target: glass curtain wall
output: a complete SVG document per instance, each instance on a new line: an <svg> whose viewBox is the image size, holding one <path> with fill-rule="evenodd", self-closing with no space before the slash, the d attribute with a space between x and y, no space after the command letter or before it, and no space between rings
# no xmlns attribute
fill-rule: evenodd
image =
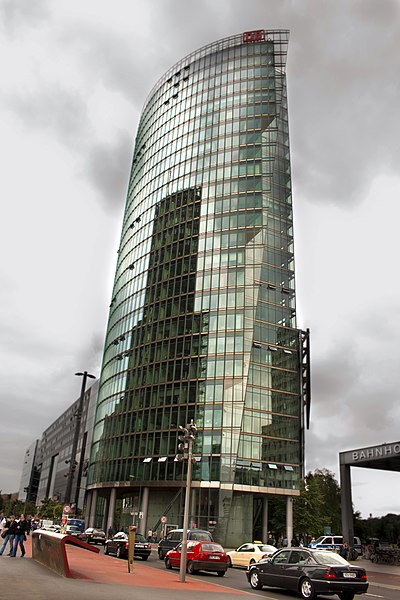
<svg viewBox="0 0 400 600"><path fill-rule="evenodd" d="M288 38L287 30L263 30L229 37L202 48L177 63L156 83L145 104L137 133L105 344L88 481L94 488L143 482L150 487L149 519L157 520L163 486L181 486L185 480L185 465L175 460L177 449L177 427L194 419L199 429L193 480L202 484L192 503L192 518L207 529L211 522L217 537L225 542L235 539L244 514L252 521L253 497L283 491L297 494L302 467L302 434L299 333L296 328L292 204L285 67Z"/></svg>

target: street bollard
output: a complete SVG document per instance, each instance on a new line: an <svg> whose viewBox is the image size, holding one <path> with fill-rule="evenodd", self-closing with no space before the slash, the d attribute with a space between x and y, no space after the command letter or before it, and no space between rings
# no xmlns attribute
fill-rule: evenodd
<svg viewBox="0 0 400 600"><path fill-rule="evenodd" d="M129 525L128 540L128 571L129 573L133 572L134 560L134 551L135 537L137 528L135 525L131 525L130 527Z"/></svg>

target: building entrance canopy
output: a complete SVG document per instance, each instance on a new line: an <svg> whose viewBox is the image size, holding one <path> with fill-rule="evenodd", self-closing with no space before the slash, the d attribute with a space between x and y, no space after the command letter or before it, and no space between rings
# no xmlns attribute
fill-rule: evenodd
<svg viewBox="0 0 400 600"><path fill-rule="evenodd" d="M353 512L352 507L351 484L350 467L359 467L391 471L400 471L400 441L390 443L385 443L380 445L367 447L339 453L340 471L341 497L342 527L343 539L348 542L353 539L354 535Z"/></svg>

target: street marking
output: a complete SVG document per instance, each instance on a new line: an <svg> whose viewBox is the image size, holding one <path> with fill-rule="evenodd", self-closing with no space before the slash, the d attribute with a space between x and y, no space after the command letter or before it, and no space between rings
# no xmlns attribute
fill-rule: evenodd
<svg viewBox="0 0 400 600"><path fill-rule="evenodd" d="M369 596L377 598L384 598L384 596L377 595L368 593L365 594L368 596Z"/></svg>

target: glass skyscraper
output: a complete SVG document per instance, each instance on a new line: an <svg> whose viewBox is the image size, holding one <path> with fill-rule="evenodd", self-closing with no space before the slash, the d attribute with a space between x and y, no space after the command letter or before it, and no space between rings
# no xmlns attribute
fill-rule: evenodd
<svg viewBox="0 0 400 600"><path fill-rule="evenodd" d="M296 328L292 203L285 67L288 41L287 30L259 30L229 37L203 47L178 62L157 82L146 100L137 132L106 337L89 471L89 523L118 529L135 520L141 531L160 530L161 515L172 525L182 526L186 464L176 460L178 427L193 420L198 428L190 512L190 525L212 530L216 539L229 546L267 534L267 499L281 495L289 500L298 493L303 467L304 427L303 406L307 404L308 334Z"/></svg>

